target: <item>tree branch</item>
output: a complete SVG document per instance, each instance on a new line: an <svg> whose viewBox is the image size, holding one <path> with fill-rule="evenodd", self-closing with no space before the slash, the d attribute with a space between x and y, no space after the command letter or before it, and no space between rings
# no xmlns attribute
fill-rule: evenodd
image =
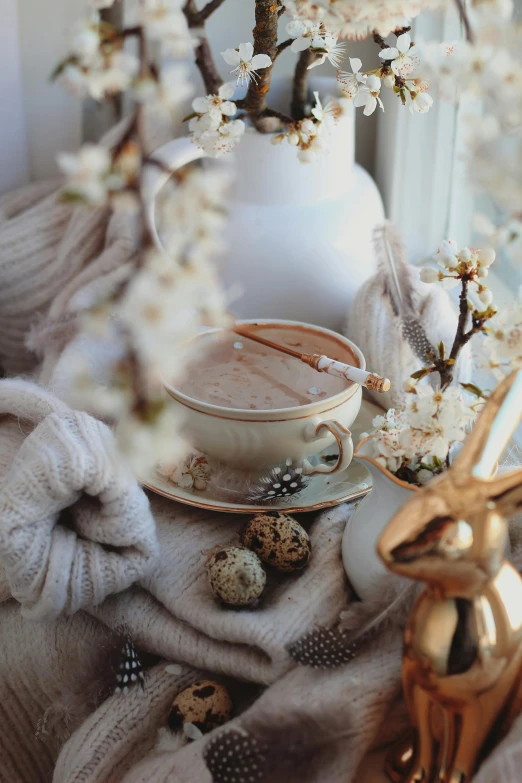
<svg viewBox="0 0 522 783"><path fill-rule="evenodd" d="M292 124L293 121L292 118L282 112L277 111L266 107L263 111L262 116L267 117L273 117L279 119L286 124Z"/></svg>
<svg viewBox="0 0 522 783"><path fill-rule="evenodd" d="M191 5L188 1L184 9L189 23L189 27L194 28L202 26L211 14L223 4L224 0L211 0L199 11L191 9Z"/></svg>
<svg viewBox="0 0 522 783"><path fill-rule="evenodd" d="M291 46L294 40L294 39L290 38L281 43L277 46L276 54L274 59L276 59L283 51Z"/></svg>
<svg viewBox="0 0 522 783"><path fill-rule="evenodd" d="M474 37L469 18L468 14L466 9L464 0L455 0L455 3L465 30L466 40L470 43L474 43Z"/></svg>
<svg viewBox="0 0 522 783"><path fill-rule="evenodd" d="M441 389L445 389L452 383L455 368L455 364L462 349L469 341L475 332L474 328L466 333L466 328L469 318L470 310L468 300L469 279L463 276L461 292L459 299L459 316L456 334L454 340L449 358L451 364L447 361L441 362L438 368L441 380Z"/></svg>
<svg viewBox="0 0 522 783"><path fill-rule="evenodd" d="M294 120L300 120L304 118L305 114L304 108L308 92L308 68L315 56L310 49L305 49L301 53L297 63L294 76L291 106L291 114Z"/></svg>
<svg viewBox="0 0 522 783"><path fill-rule="evenodd" d="M213 59L212 54L207 38L202 35L200 42L195 51L195 62L200 71L202 77L208 94L216 94L223 82L218 72Z"/></svg>
<svg viewBox="0 0 522 783"><path fill-rule="evenodd" d="M208 94L216 94L223 82L216 68L207 38L202 33L199 37L200 41L195 51L195 62L200 72ZM194 0L187 0L183 10L187 19L189 27L194 27L201 26L202 22L193 25L193 21L199 14Z"/></svg>
<svg viewBox="0 0 522 783"><path fill-rule="evenodd" d="M271 59L273 63L277 56L278 10L278 6L275 0L255 0L255 14L256 24L253 31L254 45L254 54L267 54ZM266 107L266 97L269 90L273 65L260 70L257 82L251 81L245 102L245 107L254 120Z"/></svg>

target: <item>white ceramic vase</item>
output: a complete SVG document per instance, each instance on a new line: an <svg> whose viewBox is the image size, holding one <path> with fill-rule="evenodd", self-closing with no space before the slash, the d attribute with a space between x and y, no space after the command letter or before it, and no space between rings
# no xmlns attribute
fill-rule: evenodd
<svg viewBox="0 0 522 783"><path fill-rule="evenodd" d="M372 245L372 231L377 223L382 222L384 213L380 195L369 173L354 163L354 110L349 107L331 134L328 150L314 163L300 163L296 149L285 142L280 145L272 145L270 134L261 134L249 127L233 154L224 157L234 170L235 176L228 207L230 219L225 237L228 248L222 263L222 276L227 287L240 286L244 294L230 306L239 318L280 318L303 321L339 331L344 322L349 308L359 287L376 270ZM176 139L155 153L172 169L205 155L188 139ZM332 91L332 81L317 79L317 85L323 96ZM152 190L156 193L166 179L160 171L150 173L155 179Z"/></svg>
<svg viewBox="0 0 522 783"><path fill-rule="evenodd" d="M362 601L379 601L383 596L399 590L402 584L406 585L408 581L388 571L377 554L377 544L381 534L397 511L404 505L417 488L398 479L390 473L369 456L368 439L360 443L355 451L354 460L362 460L371 474L373 484L370 492L359 505L347 523L342 542L342 554L345 571L354 590Z"/></svg>

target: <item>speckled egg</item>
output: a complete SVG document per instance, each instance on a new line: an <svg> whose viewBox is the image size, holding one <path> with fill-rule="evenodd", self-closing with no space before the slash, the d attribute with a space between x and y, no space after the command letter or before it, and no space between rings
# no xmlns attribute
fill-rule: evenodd
<svg viewBox="0 0 522 783"><path fill-rule="evenodd" d="M225 603L237 606L243 606L253 603L263 592L266 582L266 574L259 559L255 553L241 547L229 547L221 550L212 556L207 565L208 580L213 594Z"/></svg>
<svg viewBox="0 0 522 783"><path fill-rule="evenodd" d="M309 562L311 555L311 544L309 536L302 526L289 515L282 513L265 513L254 516L243 529L241 535L241 543L257 554L262 561L272 566L279 571L288 572L294 571L304 568Z"/></svg>
<svg viewBox="0 0 522 783"><path fill-rule="evenodd" d="M208 680L198 680L177 695L172 705L168 720L168 724L171 730L178 731L186 724L193 724L203 733L207 733L230 720L232 713L232 701L226 688L222 684Z"/></svg>

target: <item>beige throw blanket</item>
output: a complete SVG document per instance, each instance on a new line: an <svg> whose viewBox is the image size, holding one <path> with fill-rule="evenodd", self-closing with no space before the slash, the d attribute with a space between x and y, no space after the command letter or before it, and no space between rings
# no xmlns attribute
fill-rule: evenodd
<svg viewBox="0 0 522 783"><path fill-rule="evenodd" d="M211 782L204 753L223 754L226 743L243 741L250 754L256 742L260 762L272 755L273 768L260 768L258 780L312 783L362 783L359 764L371 746L389 742L404 727L403 712L395 703L400 690L400 631L396 629L376 639L353 663L323 672L292 664L286 646L316 626L332 626L348 598L348 587L340 559L340 539L351 510L347 505L308 520L313 550L311 565L298 577L272 578L260 609L240 611L222 608L211 596L205 582L205 559L212 547L234 541L242 519L195 511L152 496L150 501L112 457L112 438L106 427L40 388L17 381L0 381L0 614L0 783L134 783ZM75 315L135 252L126 225L101 211L88 213L59 203L52 185L38 185L0 199L0 363L8 373L33 371L54 388L66 391L63 355L74 350ZM163 731L172 697L196 677L201 668L212 676L223 676L235 694L239 714L225 727L186 746ZM110 696L99 705L90 688L104 670L106 637L123 624L139 646L164 659L147 673L146 688ZM476 777L477 783L517 783L522 746L521 720ZM173 674L164 668L169 662L181 663L181 673ZM239 679L259 684L261 692L237 684ZM297 764L295 748L303 751L304 765ZM37 369L37 352L44 363Z"/></svg>

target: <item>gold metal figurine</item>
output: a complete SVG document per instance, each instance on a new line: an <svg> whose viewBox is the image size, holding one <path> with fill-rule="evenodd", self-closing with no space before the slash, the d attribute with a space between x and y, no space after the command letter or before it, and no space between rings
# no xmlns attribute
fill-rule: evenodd
<svg viewBox="0 0 522 783"><path fill-rule="evenodd" d="M388 757L387 771L394 783L468 783L483 758L506 732L522 708L522 578L506 559L509 517L522 508L522 468L496 475L499 458L522 417L522 370L504 380L491 396L453 466L411 498L391 522L379 540L378 551L386 566L393 572L426 583L411 612L405 631L402 670L404 695L415 732L395 746Z"/></svg>

